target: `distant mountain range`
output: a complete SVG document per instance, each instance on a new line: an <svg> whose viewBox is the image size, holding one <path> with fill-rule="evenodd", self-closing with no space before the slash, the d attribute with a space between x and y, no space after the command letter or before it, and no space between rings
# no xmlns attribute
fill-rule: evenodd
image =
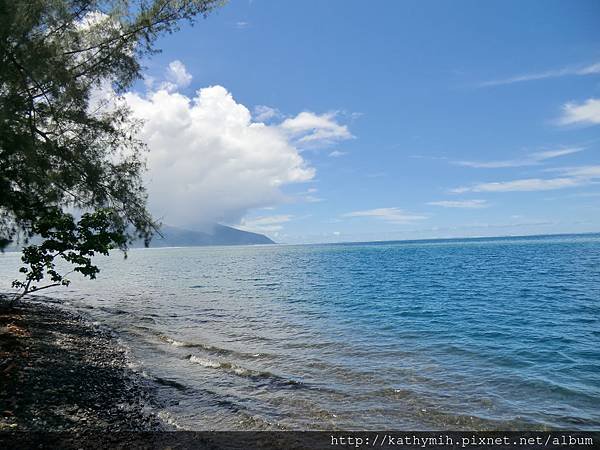
<svg viewBox="0 0 600 450"><path fill-rule="evenodd" d="M240 245L275 244L271 239L261 234L239 230L235 228L223 225L215 224L210 231L205 232L188 230L166 225L162 226L160 231L163 236L155 235L150 243L150 247L177 247L200 246L217 246ZM10 244L4 251L21 251L22 245ZM39 237L33 237L29 242L32 244L39 244L41 241ZM132 247L143 247L143 242L133 244Z"/></svg>
<svg viewBox="0 0 600 450"><path fill-rule="evenodd" d="M239 230L235 228L223 225L217 224L212 227L210 232L193 231L170 226L163 225L161 229L162 238L157 235L151 240L150 247L168 247L201 246L232 245L274 244L275 242L269 238L261 234Z"/></svg>

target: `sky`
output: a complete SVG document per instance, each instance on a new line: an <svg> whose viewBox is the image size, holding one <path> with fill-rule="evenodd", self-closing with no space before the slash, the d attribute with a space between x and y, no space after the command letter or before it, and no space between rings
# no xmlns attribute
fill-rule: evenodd
<svg viewBox="0 0 600 450"><path fill-rule="evenodd" d="M151 211L166 224L201 230L214 221L262 233L281 243L297 243L600 232L600 1L408 1L306 0L301 2L266 0L233 0L195 24L157 41L162 52L145 61L145 78L124 96L135 114L146 121L142 133L149 146L147 182Z"/></svg>

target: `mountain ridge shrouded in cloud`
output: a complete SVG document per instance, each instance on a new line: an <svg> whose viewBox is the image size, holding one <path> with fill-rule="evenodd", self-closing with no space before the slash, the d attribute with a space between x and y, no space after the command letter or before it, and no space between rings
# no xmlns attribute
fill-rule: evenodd
<svg viewBox="0 0 600 450"><path fill-rule="evenodd" d="M189 229L202 230L216 223L239 224L250 210L271 207L289 200L283 189L286 185L307 182L314 178L316 171L301 154L304 146L324 146L353 137L345 125L338 124L334 113L318 114L304 110L295 117L279 117L281 123L262 123L259 118L265 118L264 112L254 117L246 106L236 101L224 87L216 85L199 89L192 98L176 91L190 84L191 76L179 60L169 64L167 82L162 83L152 80L147 86L150 90L144 95L134 92L126 93L123 97L136 117L144 121L139 136L149 145L147 182L150 210L161 221Z"/></svg>
<svg viewBox="0 0 600 450"><path fill-rule="evenodd" d="M312 179L315 172L277 128L252 122L249 110L235 101L229 92L220 85L198 90L197 96L191 99L181 94L159 90L144 98L136 94L127 94L126 98L135 115L145 121L141 135L149 146L147 182L150 208L155 215L178 226L197 228L214 222L237 223L249 209L263 207L282 202L285 198L280 188L285 184L303 182Z"/></svg>
<svg viewBox="0 0 600 450"><path fill-rule="evenodd" d="M274 244L275 242L262 234L250 232L218 224L214 224L205 231L194 231L166 225L162 227L161 231L162 237L157 236L150 242L150 247L173 247L180 246L185 247L189 246L248 245Z"/></svg>
<svg viewBox="0 0 600 450"><path fill-rule="evenodd" d="M217 246L246 245L262 245L275 244L275 242L268 237L262 234L239 229L219 224L213 224L211 225L206 225L204 231L189 230L167 225L161 226L161 235L155 235L151 241L149 246L154 248L163 247ZM7 247L6 251L21 251L24 243L13 243ZM36 244L40 242L40 238L35 236L28 242L31 244ZM132 247L144 247L143 241L138 241L133 243Z"/></svg>

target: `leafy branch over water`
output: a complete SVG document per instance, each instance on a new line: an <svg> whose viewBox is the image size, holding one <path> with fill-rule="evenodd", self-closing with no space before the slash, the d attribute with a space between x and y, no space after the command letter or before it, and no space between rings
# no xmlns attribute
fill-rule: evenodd
<svg viewBox="0 0 600 450"><path fill-rule="evenodd" d="M71 282L65 276L74 271L94 279L99 271L98 267L92 264L92 257L97 253L108 255L109 251L116 247L124 248L126 244L124 225L119 220L111 209L99 209L92 213L85 213L76 224L72 215L56 210L37 222L32 228L33 232L44 239L40 245L29 245L23 249L22 261L26 266L20 268L20 272L26 276L24 281L17 280L13 281L13 287L20 289L12 301L18 300L26 294L61 285L67 286ZM73 270L66 274L59 273L56 268L56 261L57 257L75 266ZM52 283L40 287L35 284L43 280L46 274L50 279Z"/></svg>
<svg viewBox="0 0 600 450"><path fill-rule="evenodd" d="M141 77L141 59L157 51L153 46L160 35L176 31L182 20L192 21L198 16L204 15L223 2L213 0L0 0L0 250L12 243L23 244L24 280L12 284L26 293L69 282L56 271L54 261L57 257L75 266L74 270L92 278L100 271L90 262L94 253L106 253L111 248L126 249L129 243L141 238L147 245L158 227L146 207L146 192L142 182L145 165L146 145L136 136L140 125L118 96ZM43 238L42 244L28 245L33 235ZM52 284L41 287L37 285L47 274ZM78 221L68 211L84 213Z"/></svg>

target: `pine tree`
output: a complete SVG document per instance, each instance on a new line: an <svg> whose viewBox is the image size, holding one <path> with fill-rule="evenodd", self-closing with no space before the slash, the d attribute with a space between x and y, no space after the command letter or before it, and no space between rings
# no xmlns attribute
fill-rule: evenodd
<svg viewBox="0 0 600 450"><path fill-rule="evenodd" d="M51 285L68 284L68 280L55 269L55 261L61 258L74 265L74 270L93 278L99 270L90 260L95 253L106 253L113 248L125 249L134 239L142 239L148 243L157 226L148 211L142 177L145 167L145 145L136 136L139 125L123 102L106 100L99 94L103 91L122 93L141 77L141 59L157 51L154 46L158 36L176 31L182 21L190 21L211 11L221 2L212 0L0 0L0 249L13 242L25 243L22 272L26 279L13 283L23 294L48 287L36 285L46 276L50 277ZM28 239L35 235L41 237L41 243L31 244Z"/></svg>

